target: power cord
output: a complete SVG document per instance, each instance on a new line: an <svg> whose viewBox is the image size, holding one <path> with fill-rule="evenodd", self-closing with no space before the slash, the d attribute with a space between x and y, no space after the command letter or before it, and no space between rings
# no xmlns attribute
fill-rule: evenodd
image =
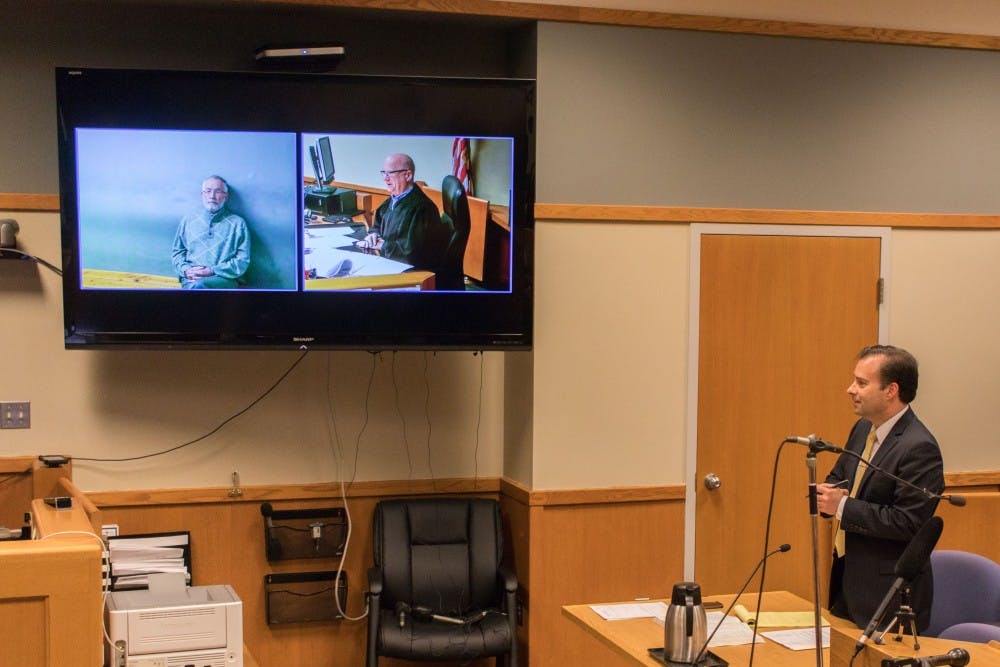
<svg viewBox="0 0 1000 667"><path fill-rule="evenodd" d="M309 351L305 350L298 357L269 388L246 406L224 420L208 432L194 439L173 447L160 451L138 456L118 458L111 458L73 457L74 461L100 462L104 463L115 462L127 462L146 459L164 455L182 449L200 442L215 434L228 424L249 411L274 391L303 360Z"/></svg>
<svg viewBox="0 0 1000 667"><path fill-rule="evenodd" d="M763 556L760 581L756 606L758 617L761 612L762 599L767 566L770 530L771 527L778 469L780 455L785 443L782 442L775 454L765 527L765 536L763 548ZM757 640L758 628L758 623L754 623L748 667L752 667Z"/></svg>
<svg viewBox="0 0 1000 667"><path fill-rule="evenodd" d="M30 260L47 268L57 275L62 277L63 273L62 270L45 260L39 257L15 248L0 248L0 254L12 253L21 256L22 258Z"/></svg>

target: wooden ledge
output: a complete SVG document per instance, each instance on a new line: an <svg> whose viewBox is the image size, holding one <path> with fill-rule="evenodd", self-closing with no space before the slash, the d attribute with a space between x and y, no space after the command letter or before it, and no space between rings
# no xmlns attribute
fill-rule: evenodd
<svg viewBox="0 0 1000 667"><path fill-rule="evenodd" d="M492 17L536 21L547 21L717 32L803 38L986 50L1000 50L1000 37L990 35L955 33L788 21L577 6L566 4L545 4L496 0L258 0L259 4L304 5L319 7L334 7Z"/></svg>

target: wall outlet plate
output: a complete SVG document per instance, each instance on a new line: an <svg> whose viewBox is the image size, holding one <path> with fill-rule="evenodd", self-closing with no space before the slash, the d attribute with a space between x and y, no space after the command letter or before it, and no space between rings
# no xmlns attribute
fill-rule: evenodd
<svg viewBox="0 0 1000 667"><path fill-rule="evenodd" d="M23 402L0 402L0 428L6 429L25 428L30 428L30 402L25 401Z"/></svg>

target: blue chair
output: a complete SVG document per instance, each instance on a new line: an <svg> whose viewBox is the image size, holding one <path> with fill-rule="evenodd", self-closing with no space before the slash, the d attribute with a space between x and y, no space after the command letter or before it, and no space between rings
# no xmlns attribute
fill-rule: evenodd
<svg viewBox="0 0 1000 667"><path fill-rule="evenodd" d="M996 624L978 623L960 623L949 627L942 631L939 637L943 639L948 639L962 641L985 643L992 641L996 641L1000 642L1000 625Z"/></svg>
<svg viewBox="0 0 1000 667"><path fill-rule="evenodd" d="M974 553L955 550L934 550L931 555L934 584L934 595L929 626L924 634L930 637L940 637L946 629L959 624L987 624L1000 623L1000 565L988 558Z"/></svg>

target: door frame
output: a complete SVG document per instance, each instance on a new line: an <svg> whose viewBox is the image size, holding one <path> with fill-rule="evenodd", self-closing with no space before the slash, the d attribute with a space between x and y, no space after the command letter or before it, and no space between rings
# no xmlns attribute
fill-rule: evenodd
<svg viewBox="0 0 1000 667"><path fill-rule="evenodd" d="M694 581L696 536L697 449L699 355L700 337L700 302L701 240L704 235L849 237L880 238L880 259L879 276L882 282L882 302L879 306L878 321L878 341L881 345L888 341L890 293L889 287L890 253L892 229L887 227L841 226L728 224L691 223L690 236L688 364L685 463L684 580Z"/></svg>

